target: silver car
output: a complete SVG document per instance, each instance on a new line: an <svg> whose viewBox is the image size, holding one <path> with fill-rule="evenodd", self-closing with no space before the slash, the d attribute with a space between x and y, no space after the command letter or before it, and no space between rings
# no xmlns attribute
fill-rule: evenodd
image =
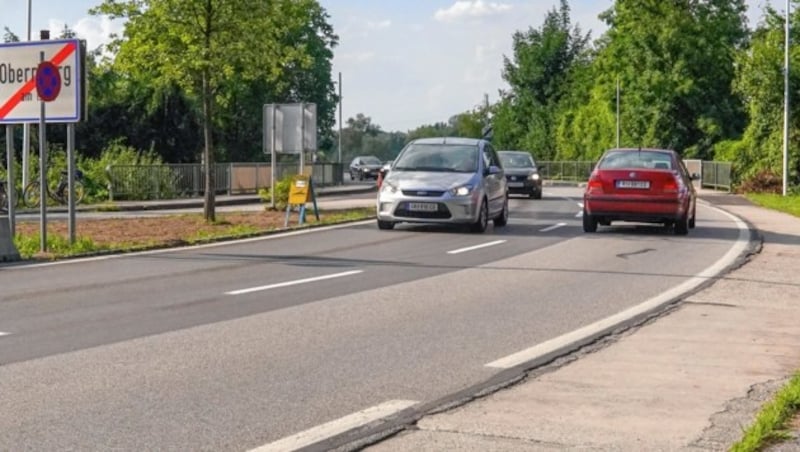
<svg viewBox="0 0 800 452"><path fill-rule="evenodd" d="M506 179L497 154L488 141L476 139L454 138L427 138L415 140L406 145L394 161L389 172L380 189L377 198L377 221L379 229L391 229L399 222L454 224L469 225L473 232L484 232L492 219L495 226L506 226L508 219L508 192Z"/></svg>

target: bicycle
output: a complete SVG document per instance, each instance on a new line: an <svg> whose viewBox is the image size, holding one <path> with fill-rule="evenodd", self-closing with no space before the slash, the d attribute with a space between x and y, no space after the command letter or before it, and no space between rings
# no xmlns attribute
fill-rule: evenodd
<svg viewBox="0 0 800 452"><path fill-rule="evenodd" d="M60 204L66 204L69 202L68 193L69 195L67 171L62 169L60 178L54 191L48 186L45 187L48 196L54 201ZM40 202L40 183L38 179L29 183L25 188L23 192L23 201L24 205L30 208L38 207ZM84 196L83 173L81 170L76 170L74 180L75 204L80 203Z"/></svg>

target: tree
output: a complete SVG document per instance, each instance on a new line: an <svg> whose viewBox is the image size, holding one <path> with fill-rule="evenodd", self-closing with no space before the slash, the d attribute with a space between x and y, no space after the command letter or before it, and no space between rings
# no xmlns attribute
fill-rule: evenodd
<svg viewBox="0 0 800 452"><path fill-rule="evenodd" d="M561 101L568 92L570 74L576 64L582 61L590 36L584 35L578 26L572 27L569 15L570 11L567 0L561 0L559 8L548 11L541 29L529 28L526 32L516 31L513 36L513 58L504 57L503 78L510 84L510 91L501 93L502 99L495 110L496 118L493 125L498 148L532 150L541 159L547 159L556 155L555 140L555 120Z"/></svg>
<svg viewBox="0 0 800 452"><path fill-rule="evenodd" d="M314 89L317 96L333 95L333 86L329 73L321 79L320 69L326 66L317 59L329 60L333 55L324 51L335 45L336 39L330 28L322 29L328 16L315 0L107 0L92 12L127 19L123 37L110 47L117 53L113 67L132 80L137 80L149 91L151 108L177 88L198 113L203 131L203 161L205 169L205 219L210 222L215 220L213 165L217 158L214 145L215 129L220 129L220 124L230 124L246 114L250 124L260 124L261 106L268 99L279 104L293 95L323 106L323 125L332 124L333 103L321 98L308 98L306 89ZM312 68L313 76L299 73Z"/></svg>
<svg viewBox="0 0 800 452"><path fill-rule="evenodd" d="M20 38L15 34L6 26L4 28L3 42L6 43L19 42Z"/></svg>

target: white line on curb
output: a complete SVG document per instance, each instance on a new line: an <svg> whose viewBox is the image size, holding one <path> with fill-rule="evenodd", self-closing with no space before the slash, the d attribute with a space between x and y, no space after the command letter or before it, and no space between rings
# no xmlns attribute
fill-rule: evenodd
<svg viewBox="0 0 800 452"><path fill-rule="evenodd" d="M484 367L507 369L533 360L573 343L577 342L649 311L696 288L709 279L715 277L726 267L734 262L745 250L749 242L749 229L743 221L731 214L720 209L709 207L732 219L739 229L739 236L736 242L723 257L694 277L677 286L638 305L589 325L487 364Z"/></svg>
<svg viewBox="0 0 800 452"><path fill-rule="evenodd" d="M558 229L567 225L566 223L559 223L557 224L540 230L540 232L549 232Z"/></svg>
<svg viewBox="0 0 800 452"><path fill-rule="evenodd" d="M484 248L498 245L506 242L506 240L499 240L495 241L473 246L459 249L446 252L448 254L459 254Z"/></svg>
<svg viewBox="0 0 800 452"><path fill-rule="evenodd" d="M278 288L285 287L331 279L343 277L363 273L363 270L354 270L352 271L320 276L291 281L256 287L232 291L226 292L225 295L239 295Z"/></svg>
<svg viewBox="0 0 800 452"><path fill-rule="evenodd" d="M417 401L399 400L392 400L366 409L327 423L251 450L250 452L264 452L293 451L319 442L358 427L364 426L368 424L404 410L418 403Z"/></svg>

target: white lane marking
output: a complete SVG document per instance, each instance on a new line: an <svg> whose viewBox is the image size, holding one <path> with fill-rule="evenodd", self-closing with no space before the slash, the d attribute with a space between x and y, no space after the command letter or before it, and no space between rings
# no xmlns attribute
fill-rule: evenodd
<svg viewBox="0 0 800 452"><path fill-rule="evenodd" d="M250 452L263 452L294 451L325 440L345 432L368 424L404 410L418 403L417 401L401 400L392 400L366 409L279 440L251 450Z"/></svg>
<svg viewBox="0 0 800 452"><path fill-rule="evenodd" d="M557 224L540 230L540 232L549 232L558 229L567 225L566 223L559 223Z"/></svg>
<svg viewBox="0 0 800 452"><path fill-rule="evenodd" d="M5 332L0 331L0 337L4 336L11 335L11 333Z"/></svg>
<svg viewBox="0 0 800 452"><path fill-rule="evenodd" d="M582 202L578 202L577 204L581 210L576 214L576 218L582 218L583 214L584 205Z"/></svg>
<svg viewBox="0 0 800 452"><path fill-rule="evenodd" d="M476 250L489 247L494 246L501 244L506 243L506 240L498 240L496 241L490 242L482 244L464 248L448 251L447 254L453 255Z"/></svg>
<svg viewBox="0 0 800 452"><path fill-rule="evenodd" d="M571 332L484 365L485 367L507 369L533 360L573 343L577 342L607 329L621 324L630 319L647 312L694 289L716 276L737 259L746 249L749 242L749 229L743 221L731 214L715 207L710 207L733 220L739 230L739 236L736 242L723 257L694 277L677 286L638 305Z"/></svg>
<svg viewBox="0 0 800 452"><path fill-rule="evenodd" d="M327 226L308 228L293 231L269 234L263 236L227 241L223 241L199 245L191 245L180 247L126 253L122 252L118 254L61 260L52 262L41 263L23 264L7 268L7 270L38 268L107 260L128 258L134 256L143 256L165 254L188 250L204 249L279 239L283 238L328 231L363 225L374 224L374 219Z"/></svg>
<svg viewBox="0 0 800 452"><path fill-rule="evenodd" d="M232 291L226 292L225 295L239 295L279 288L315 282L359 274L364 272L364 270L354 270L340 273L307 278L268 285Z"/></svg>

